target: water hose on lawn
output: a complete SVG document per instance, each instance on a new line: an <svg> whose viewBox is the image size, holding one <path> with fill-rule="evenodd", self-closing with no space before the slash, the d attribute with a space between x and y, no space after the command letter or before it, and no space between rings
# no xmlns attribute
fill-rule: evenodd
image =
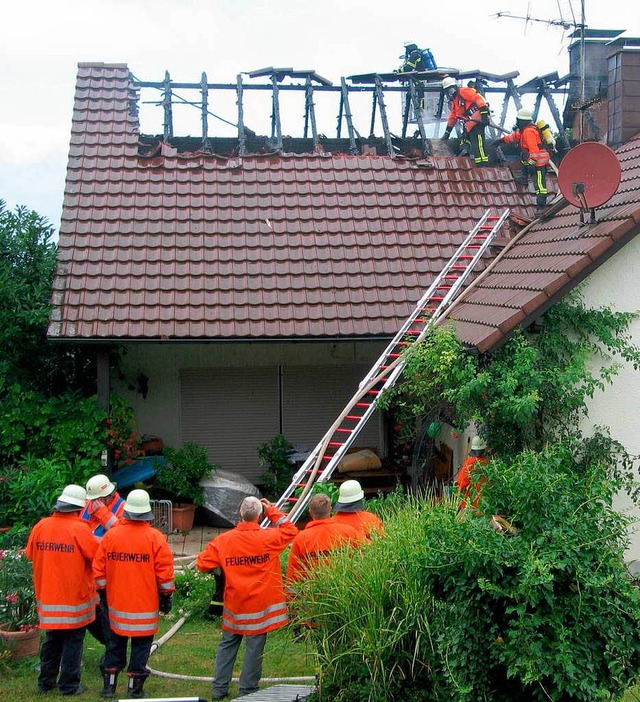
<svg viewBox="0 0 640 702"><path fill-rule="evenodd" d="M150 656L172 637L176 633L177 633L189 618L190 613L184 615L162 636L158 640L153 642L151 648ZM207 682L212 682L214 677L200 676L195 676L170 673L159 671L147 666L151 674L160 677L165 678L194 681ZM297 682L301 683L308 682L315 682L315 677L309 676L305 677L291 677L269 678L261 678L261 682L276 683ZM239 678L232 678L233 682L238 682Z"/></svg>

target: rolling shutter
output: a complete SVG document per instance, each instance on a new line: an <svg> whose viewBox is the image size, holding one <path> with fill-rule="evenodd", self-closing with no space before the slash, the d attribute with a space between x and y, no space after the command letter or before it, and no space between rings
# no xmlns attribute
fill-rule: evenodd
<svg viewBox="0 0 640 702"><path fill-rule="evenodd" d="M183 370L180 375L181 379L180 403L181 407L181 442L192 441L206 447L211 461L219 464L224 469L239 473L253 482L257 482L264 469L258 465L258 447L279 433L278 371L276 367L252 369L217 369Z"/></svg>

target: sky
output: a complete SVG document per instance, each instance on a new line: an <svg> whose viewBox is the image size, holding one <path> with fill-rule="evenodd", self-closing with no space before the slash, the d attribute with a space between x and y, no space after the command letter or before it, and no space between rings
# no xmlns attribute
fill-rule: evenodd
<svg viewBox="0 0 640 702"><path fill-rule="evenodd" d="M173 81L198 83L204 70L209 82L234 83L237 74L268 66L312 69L337 84L341 76L374 72L389 72L399 65L405 40L431 49L439 66L481 70L498 74L519 70L519 83L557 70L561 76L568 72L568 35L572 32L547 21L580 22L583 4L586 24L590 28L627 30L627 36L640 37L640 14L631 0L498 0L458 0L454 3L428 0L412 3L382 0L134 0L4 0L0 33L0 80L3 88L0 115L0 197L10 209L21 204L42 214L57 231L60 223L76 74L78 62L125 62L138 80L161 81L168 70ZM304 106L287 106L283 114L283 132L300 137ZM141 106L142 132L156 133L161 111L150 104ZM174 117L175 135L193 133L194 109L181 126L177 108ZM209 108L232 122L236 117L234 105L218 104ZM229 135L223 123L211 121L209 135ZM337 109L329 125L318 124L320 133L335 134ZM247 122L256 132L267 133L257 122ZM268 119L271 108L266 104L260 113ZM360 131L368 134L368 123Z"/></svg>

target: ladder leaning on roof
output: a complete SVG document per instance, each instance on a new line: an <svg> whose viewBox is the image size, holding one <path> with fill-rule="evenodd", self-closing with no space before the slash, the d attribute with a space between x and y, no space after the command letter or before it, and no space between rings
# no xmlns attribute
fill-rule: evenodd
<svg viewBox="0 0 640 702"><path fill-rule="evenodd" d="M283 507L286 502L294 503L289 514L291 520L295 522L305 508L311 496L313 485L317 482L327 482L340 461L375 409L375 400L380 393L393 385L401 374L405 364L404 352L425 337L431 326L444 315L474 268L509 215L508 208L499 216L492 216L488 209L483 215L416 305L414 310L364 378L355 394L322 439L292 478L291 483L277 502L277 507ZM303 492L297 497L293 494L300 488ZM261 525L265 528L269 524L266 519Z"/></svg>

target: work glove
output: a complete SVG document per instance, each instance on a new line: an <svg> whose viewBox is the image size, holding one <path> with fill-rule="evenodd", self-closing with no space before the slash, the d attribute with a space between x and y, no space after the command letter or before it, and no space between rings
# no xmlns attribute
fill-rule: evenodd
<svg viewBox="0 0 640 702"><path fill-rule="evenodd" d="M173 594L160 594L159 601L159 611L162 613L167 614L172 611L172 606Z"/></svg>
<svg viewBox="0 0 640 702"><path fill-rule="evenodd" d="M445 139L449 139L451 133L451 129L450 128L446 128L442 138Z"/></svg>

